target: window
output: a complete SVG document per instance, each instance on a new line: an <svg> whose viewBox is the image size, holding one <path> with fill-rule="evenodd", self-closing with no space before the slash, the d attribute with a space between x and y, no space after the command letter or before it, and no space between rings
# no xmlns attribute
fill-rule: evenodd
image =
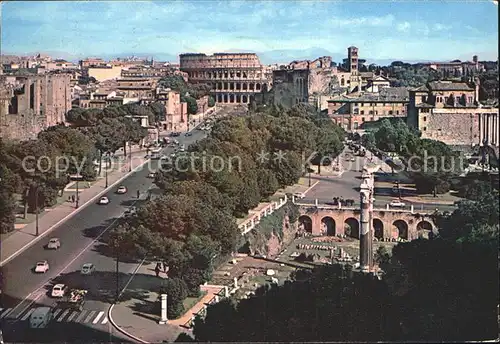
<svg viewBox="0 0 500 344"><path fill-rule="evenodd" d="M393 111L391 110L389 110L389 115L393 115Z"/></svg>
<svg viewBox="0 0 500 344"><path fill-rule="evenodd" d="M425 127L423 127L423 131L426 131L427 128Z"/></svg>
<svg viewBox="0 0 500 344"><path fill-rule="evenodd" d="M396 110L396 115L399 115L399 110Z"/></svg>
<svg viewBox="0 0 500 344"><path fill-rule="evenodd" d="M360 114L363 115L364 115L364 110L361 110Z"/></svg>
<svg viewBox="0 0 500 344"><path fill-rule="evenodd" d="M375 111L375 115L378 115L378 111Z"/></svg>
<svg viewBox="0 0 500 344"><path fill-rule="evenodd" d="M369 113L369 115L373 115L373 111L370 110Z"/></svg>
<svg viewBox="0 0 500 344"><path fill-rule="evenodd" d="M354 103L354 106L358 106L358 103Z"/></svg>
<svg viewBox="0 0 500 344"><path fill-rule="evenodd" d="M364 105L364 103L360 103L360 106L363 107Z"/></svg>
<svg viewBox="0 0 500 344"><path fill-rule="evenodd" d="M472 103L473 102L473 98L469 96L468 99L468 103Z"/></svg>
<svg viewBox="0 0 500 344"><path fill-rule="evenodd" d="M427 102L427 97L426 96L422 96L422 102L425 103Z"/></svg>
<svg viewBox="0 0 500 344"><path fill-rule="evenodd" d="M427 121L427 116L424 116L423 119L424 122Z"/></svg>
<svg viewBox="0 0 500 344"><path fill-rule="evenodd" d="M362 122L365 122L365 117L362 117Z"/></svg>

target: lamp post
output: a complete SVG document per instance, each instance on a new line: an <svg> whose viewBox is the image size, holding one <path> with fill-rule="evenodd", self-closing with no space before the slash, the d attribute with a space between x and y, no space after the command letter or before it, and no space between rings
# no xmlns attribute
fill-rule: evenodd
<svg viewBox="0 0 500 344"><path fill-rule="evenodd" d="M77 175L76 186L76 201L75 208L78 209L79 207L79 175Z"/></svg>
<svg viewBox="0 0 500 344"><path fill-rule="evenodd" d="M35 214L36 232L35 236L39 236L39 209L38 202L39 192L38 183L36 184L35 195Z"/></svg>
<svg viewBox="0 0 500 344"><path fill-rule="evenodd" d="M106 163L105 174L105 188L108 188L108 176L109 160L109 152L107 152L105 158Z"/></svg>
<svg viewBox="0 0 500 344"><path fill-rule="evenodd" d="M128 150L129 158L129 172L133 171L132 170L132 162L131 149L129 145L129 152Z"/></svg>
<svg viewBox="0 0 500 344"><path fill-rule="evenodd" d="M116 261L116 285L115 298L115 302L117 303L119 299L119 250L117 250Z"/></svg>

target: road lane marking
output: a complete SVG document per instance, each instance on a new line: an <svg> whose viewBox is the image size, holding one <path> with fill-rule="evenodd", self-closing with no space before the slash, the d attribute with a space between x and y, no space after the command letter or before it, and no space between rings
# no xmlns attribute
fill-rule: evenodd
<svg viewBox="0 0 500 344"><path fill-rule="evenodd" d="M56 309L54 313L53 314L53 318L54 320L57 316L62 310L63 309Z"/></svg>
<svg viewBox="0 0 500 344"><path fill-rule="evenodd" d="M67 322L71 322L75 316L79 314L79 312L75 311L73 312L72 312L70 316L66 319Z"/></svg>
<svg viewBox="0 0 500 344"><path fill-rule="evenodd" d="M29 310L21 319L21 321L23 321L27 320L30 316L35 310L35 308L33 308Z"/></svg>
<svg viewBox="0 0 500 344"><path fill-rule="evenodd" d="M89 315L87 316L83 322L86 323L88 323L94 315L95 315L96 311L91 311Z"/></svg>
<svg viewBox="0 0 500 344"><path fill-rule="evenodd" d="M75 320L75 322L80 322L85 317L85 313L86 315L88 311L84 310L80 313L80 314Z"/></svg>
<svg viewBox="0 0 500 344"><path fill-rule="evenodd" d="M7 309L1 314L0 318L2 318L8 314L12 309L13 308L9 308Z"/></svg>
<svg viewBox="0 0 500 344"><path fill-rule="evenodd" d="M33 294L37 295L28 305L23 311L23 312L33 304L37 299L43 295L43 292L38 292L43 288L50 283L52 279L60 275L82 255L102 237L110 228L114 226L114 224L124 216L124 212L110 224L93 240L60 271L53 277L45 281L45 282L32 292L11 311L13 311L20 305L25 301L29 299ZM131 206L133 206L137 201L136 199Z"/></svg>
<svg viewBox="0 0 500 344"><path fill-rule="evenodd" d="M69 219L73 217L92 203L100 197L110 191L112 188L136 173L145 165L152 160L148 159L142 164L133 169L122 176L107 188L103 189L100 193L90 199L72 212L40 234L39 236L22 247L13 254L2 261L0 261L0 266L4 266L10 261L25 251L31 246L35 244L39 241L45 236L51 232Z"/></svg>
<svg viewBox="0 0 500 344"><path fill-rule="evenodd" d="M59 322L61 322L64 317L69 313L69 310L65 310L61 315L56 321Z"/></svg>
<svg viewBox="0 0 500 344"><path fill-rule="evenodd" d="M103 325L107 323L108 322L108 318L106 317L105 317L101 324L103 324Z"/></svg>
<svg viewBox="0 0 500 344"><path fill-rule="evenodd" d="M96 317L93 322L93 324L97 324L100 319L104 314L103 310L102 312L101 310Z"/></svg>

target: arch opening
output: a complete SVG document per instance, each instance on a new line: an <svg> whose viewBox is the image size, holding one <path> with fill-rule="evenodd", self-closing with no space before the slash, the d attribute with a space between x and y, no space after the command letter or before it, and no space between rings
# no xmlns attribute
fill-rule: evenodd
<svg viewBox="0 0 500 344"><path fill-rule="evenodd" d="M359 234L360 236L359 229L359 223L357 219L353 218L349 218L345 220L344 225L344 233L348 236L349 236L353 238L359 239Z"/></svg>
<svg viewBox="0 0 500 344"><path fill-rule="evenodd" d="M321 221L322 231L322 235L333 236L337 235L336 234L336 224L334 219L328 216L325 216Z"/></svg>
<svg viewBox="0 0 500 344"><path fill-rule="evenodd" d="M312 220L309 216L305 215L303 215L298 218L299 223L299 229L303 230L307 232L312 233Z"/></svg>
<svg viewBox="0 0 500 344"><path fill-rule="evenodd" d="M425 220L421 220L417 225L417 233L419 238L426 238L424 239L432 238L433 236L433 227L431 223Z"/></svg>
<svg viewBox="0 0 500 344"><path fill-rule="evenodd" d="M378 240L382 240L384 237L384 229L383 222L379 219L373 219L372 224L374 237Z"/></svg>
<svg viewBox="0 0 500 344"><path fill-rule="evenodd" d="M393 238L409 239L408 238L408 225L406 221L402 220L397 220L393 222L393 226L395 227L393 231Z"/></svg>

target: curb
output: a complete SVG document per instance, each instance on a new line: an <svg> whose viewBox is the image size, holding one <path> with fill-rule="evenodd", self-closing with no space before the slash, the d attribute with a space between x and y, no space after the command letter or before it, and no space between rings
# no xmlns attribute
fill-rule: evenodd
<svg viewBox="0 0 500 344"><path fill-rule="evenodd" d="M150 158L142 164L133 169L132 171L128 172L106 188L80 206L80 207L64 217L55 224L50 227L45 231L31 241L27 244L19 249L13 254L0 262L0 266L4 265L22 253L30 247L39 241L45 236L63 223L77 214L82 210L86 208L90 203L94 201L99 197L104 194L110 189L124 180L141 168L146 164L150 162Z"/></svg>
<svg viewBox="0 0 500 344"><path fill-rule="evenodd" d="M306 194L320 182L318 181L315 182L303 193Z"/></svg>
<svg viewBox="0 0 500 344"><path fill-rule="evenodd" d="M117 325L114 321L112 317L112 311L115 305L116 304L112 304L108 309L108 315L107 313L108 319L109 321L116 330L130 338L138 342L145 344L149 344L149 342L143 340L127 332L118 326Z"/></svg>
<svg viewBox="0 0 500 344"><path fill-rule="evenodd" d="M132 339L133 339L138 342L146 344L150 343L137 337L127 332L117 325L112 317L112 311L114 307L116 304L114 303L109 307L108 312L108 317L109 321L116 330ZM127 288L130 283L146 260L146 258L144 258L141 262L136 268L132 274L131 278L129 280L120 292L118 296L118 298L120 297Z"/></svg>

